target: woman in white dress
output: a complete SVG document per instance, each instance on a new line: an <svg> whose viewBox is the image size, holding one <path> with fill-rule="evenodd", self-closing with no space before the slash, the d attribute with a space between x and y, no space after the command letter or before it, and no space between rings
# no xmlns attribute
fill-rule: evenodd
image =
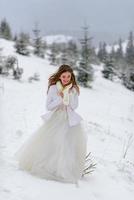
<svg viewBox="0 0 134 200"><path fill-rule="evenodd" d="M19 167L24 170L28 171L33 174L45 179L78 184L78 180L82 178L83 172L85 165L85 161L87 150L87 136L82 123L82 117L74 111L78 106L78 97L80 93L79 88L76 82L75 76L71 67L67 65L61 65L57 71L57 72L50 76L49 81L47 95L46 107L48 112L42 115L43 123L35 133L31 136L27 142L23 144L19 150L15 154L16 158L19 162Z"/></svg>

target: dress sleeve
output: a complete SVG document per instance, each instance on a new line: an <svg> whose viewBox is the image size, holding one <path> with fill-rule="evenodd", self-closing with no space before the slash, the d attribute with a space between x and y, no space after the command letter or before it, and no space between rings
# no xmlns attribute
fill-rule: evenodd
<svg viewBox="0 0 134 200"><path fill-rule="evenodd" d="M78 106L78 93L74 87L71 93L70 92L69 101L69 105L73 110L77 108Z"/></svg>
<svg viewBox="0 0 134 200"><path fill-rule="evenodd" d="M56 86L50 86L49 90L48 91L46 103L46 106L47 110L51 111L62 104L63 102L62 97L58 95L56 90L55 87Z"/></svg>

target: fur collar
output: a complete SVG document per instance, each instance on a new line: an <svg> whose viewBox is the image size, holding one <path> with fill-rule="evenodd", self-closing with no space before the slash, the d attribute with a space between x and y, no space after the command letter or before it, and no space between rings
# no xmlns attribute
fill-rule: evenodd
<svg viewBox="0 0 134 200"><path fill-rule="evenodd" d="M59 92L63 92L63 103L66 105L70 104L69 103L69 90L72 86L72 83L71 83L68 85L64 87L63 86L61 83L61 81L57 81L56 84L56 86Z"/></svg>

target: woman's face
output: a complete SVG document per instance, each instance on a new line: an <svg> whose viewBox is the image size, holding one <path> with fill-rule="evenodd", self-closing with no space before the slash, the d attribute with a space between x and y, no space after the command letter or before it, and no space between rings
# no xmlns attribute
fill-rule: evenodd
<svg viewBox="0 0 134 200"><path fill-rule="evenodd" d="M63 72L60 76L59 80L60 79L62 83L62 85L65 85L69 83L71 79L71 73L69 72Z"/></svg>

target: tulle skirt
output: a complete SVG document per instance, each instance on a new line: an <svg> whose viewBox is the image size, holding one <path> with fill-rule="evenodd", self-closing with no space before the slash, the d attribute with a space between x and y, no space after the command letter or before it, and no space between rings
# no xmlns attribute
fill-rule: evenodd
<svg viewBox="0 0 134 200"><path fill-rule="evenodd" d="M42 178L64 182L77 183L79 179L81 179L85 164L85 160L87 148L87 136L83 126L81 122L78 125L70 127L68 122L68 118L66 110L62 109L58 109L58 110L54 112L50 119L46 122L45 120L43 123L26 142L25 141L19 150L15 153L15 157L19 164L19 168L30 172L30 173Z"/></svg>

